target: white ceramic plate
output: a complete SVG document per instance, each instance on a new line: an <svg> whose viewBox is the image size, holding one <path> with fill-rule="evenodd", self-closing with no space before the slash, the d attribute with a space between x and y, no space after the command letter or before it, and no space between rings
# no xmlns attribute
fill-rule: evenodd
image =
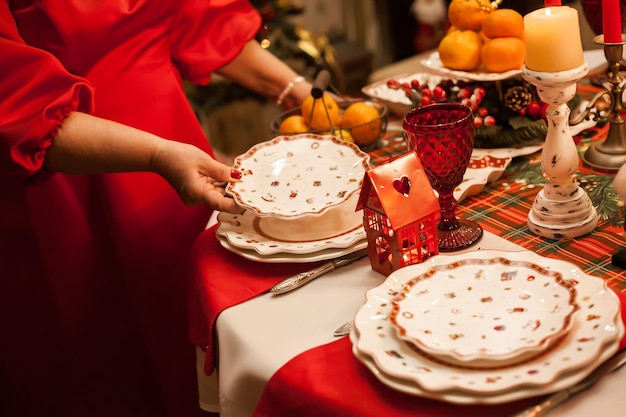
<svg viewBox="0 0 626 417"><path fill-rule="evenodd" d="M217 236L217 239L224 248L246 259L257 262L266 263L305 263L321 261L333 259L343 256L367 247L367 240L363 240L348 248L339 248L323 249L315 252L304 254L297 254L279 253L268 255L262 255L253 250L249 250L236 247L231 244L223 237Z"/></svg>
<svg viewBox="0 0 626 417"><path fill-rule="evenodd" d="M351 212L349 217L334 216L334 210L319 216L312 216L290 220L268 217L258 217L250 210L246 210L241 214L219 213L216 234L227 239L230 244L241 249L253 250L262 255L270 255L279 253L302 254L307 254L330 248L348 248L367 237L362 222L362 211L354 212L355 205L350 204Z"/></svg>
<svg viewBox="0 0 626 417"><path fill-rule="evenodd" d="M498 180L511 161L510 157L499 158L486 155L475 157L472 155L469 165L464 175L463 180L459 186L454 189L454 196L459 202L471 195L479 193L486 184Z"/></svg>
<svg viewBox="0 0 626 417"><path fill-rule="evenodd" d="M471 159L461 184L454 189L454 197L460 202L469 196L479 193L487 183L498 180L511 161L513 157L535 153L542 148L543 144L514 148L480 149L476 148L473 150ZM394 139L394 147L402 151L406 151L406 146L403 139L398 137Z"/></svg>
<svg viewBox="0 0 626 417"><path fill-rule="evenodd" d="M607 344L597 358L579 370L562 375L554 384L537 387L520 386L512 390L498 393L489 393L485 395L454 390L435 392L428 391L412 381L392 376L381 371L377 366L372 357L359 351L356 346L358 338L354 329L349 337L353 344L353 354L360 361L372 372L379 381L391 388L410 395L456 404L466 405L475 404L499 404L542 395L565 389L575 384L612 356L612 352L617 351L619 340L612 341ZM616 317L616 322L622 336L624 332L623 324L620 319Z"/></svg>
<svg viewBox="0 0 626 417"><path fill-rule="evenodd" d="M472 154L472 158L480 158L486 156L494 158L512 158L522 156L530 155L541 150L543 148L544 142L539 143L521 147L509 148L474 148Z"/></svg>
<svg viewBox="0 0 626 417"><path fill-rule="evenodd" d="M303 215L318 215L330 208L344 202L354 194L359 192L369 160L369 155L363 152L355 145L332 136L323 136L311 134L301 134L290 136L279 136L273 139L256 145L242 155L235 157L234 167L243 173L242 181L229 183L226 190L239 205L253 210L260 216L272 216L292 219Z"/></svg>
<svg viewBox="0 0 626 417"><path fill-rule="evenodd" d="M389 319L396 330L399 338L415 344L418 348L442 361L467 367L500 367L522 362L536 356L555 344L572 327L574 315L578 308L575 288L568 283L560 272L546 269L532 262L513 260L503 257L488 259L471 259L457 260L449 264L433 266L405 283L399 295L392 299L393 306Z"/></svg>
<svg viewBox="0 0 626 417"><path fill-rule="evenodd" d="M479 70L470 72L466 71L452 70L445 67L441 61L438 52L433 52L429 57L421 61L422 65L440 75L453 79L459 79L481 81L495 81L507 79L521 74L522 70L521 68L500 73L488 72Z"/></svg>
<svg viewBox="0 0 626 417"><path fill-rule="evenodd" d="M387 86L387 82L389 78L381 81L375 82L364 87L361 90L364 94L385 104L390 111L398 115L403 116L412 108L412 101L407 97L402 89L392 89ZM401 74L392 78L401 83L407 82L409 83L413 80L419 81L421 85L427 84L431 90L445 77L429 73L417 72L415 73L409 73Z"/></svg>
<svg viewBox="0 0 626 417"><path fill-rule="evenodd" d="M575 382L588 374L583 369L590 371L588 365L594 362L598 356L615 353L618 343L605 347L612 341L618 341L623 331L621 321L615 322L621 309L619 300L602 279L584 274L580 269L566 262L542 257L531 252L476 251L457 255L437 255L421 264L409 266L393 272L382 285L367 292L365 303L357 313L354 321L358 334L357 346L358 351L373 358L378 368L386 374L420 386L424 390L434 393L452 390L482 395L490 395L509 392L522 386L543 389L547 392L563 388L562 378L577 371L579 376L570 380ZM413 345L399 339L389 319L392 307L391 300L399 293L406 282L433 266L448 264L455 260L474 259L491 259L496 257L533 262L551 270L559 271L570 283L576 283L580 312L576 314L573 327L560 343L546 353L521 364L500 369L469 369L451 366L428 358L414 349Z"/></svg>

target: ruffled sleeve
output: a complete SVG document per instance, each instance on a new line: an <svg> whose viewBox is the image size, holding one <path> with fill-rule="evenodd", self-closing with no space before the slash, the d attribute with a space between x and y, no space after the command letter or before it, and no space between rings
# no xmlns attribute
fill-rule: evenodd
<svg viewBox="0 0 626 417"><path fill-rule="evenodd" d="M70 74L54 56L43 50L29 46L21 38L6 1L0 1L0 80L0 149L0 178L11 179L29 177L41 170L44 161L46 149L50 146L63 119L72 111L92 112L93 106L93 91L85 79Z"/></svg>
<svg viewBox="0 0 626 417"><path fill-rule="evenodd" d="M261 19L257 11L246 0L190 0L185 2L173 32L172 56L175 63L185 78L195 83L202 84L208 83L212 72L229 62L241 51L246 42L255 36L260 27Z"/></svg>

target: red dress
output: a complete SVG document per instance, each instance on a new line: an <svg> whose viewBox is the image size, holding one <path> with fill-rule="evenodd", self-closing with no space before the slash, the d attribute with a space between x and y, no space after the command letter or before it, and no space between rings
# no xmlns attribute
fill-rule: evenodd
<svg viewBox="0 0 626 417"><path fill-rule="evenodd" d="M185 416L201 415L197 401L194 350L187 336L187 286L188 252L196 236L204 229L210 212L206 207L185 207L169 184L153 173L139 173L85 176L44 173L41 169L46 150L65 115L75 109L140 128L169 139L191 143L209 151L209 145L183 91L181 77L200 83L209 82L209 73L230 61L257 32L261 19L248 2L233 0L131 0L9 1L0 2L0 416L98 417Z"/></svg>

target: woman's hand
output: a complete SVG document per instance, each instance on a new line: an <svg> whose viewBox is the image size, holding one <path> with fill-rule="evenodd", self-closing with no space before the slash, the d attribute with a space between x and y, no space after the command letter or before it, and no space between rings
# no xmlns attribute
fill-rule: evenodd
<svg viewBox="0 0 626 417"><path fill-rule="evenodd" d="M153 172L163 177L176 191L186 205L205 204L217 210L234 213L243 211L231 198L225 196L224 185L230 181L237 181L242 174L215 160L211 156L195 146L166 139L134 128L79 112L73 112L63 122L51 146L47 152L44 166L48 171L76 174L96 174L130 172Z"/></svg>
<svg viewBox="0 0 626 417"><path fill-rule="evenodd" d="M186 205L205 204L217 210L232 213L240 213L243 209L238 206L232 198L225 196L224 186L231 181L236 181L241 177L241 173L217 161L195 146L174 141L164 141L153 157L151 163L152 170L167 180L172 186Z"/></svg>

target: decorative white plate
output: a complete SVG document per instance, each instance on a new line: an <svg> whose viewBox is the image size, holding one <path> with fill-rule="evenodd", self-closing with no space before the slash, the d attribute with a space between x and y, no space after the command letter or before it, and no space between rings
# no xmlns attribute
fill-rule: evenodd
<svg viewBox="0 0 626 417"><path fill-rule="evenodd" d="M494 158L512 158L534 154L542 149L545 143L541 142L539 143L520 147L510 148L474 148L472 154L472 158L479 158L487 156Z"/></svg>
<svg viewBox="0 0 626 417"><path fill-rule="evenodd" d="M473 150L471 159L461 184L454 189L454 197L460 202L469 196L479 193L487 183L492 182L497 180L507 168L513 157L532 154L542 149L543 143L540 144L516 148L486 148L482 149L476 148ZM402 151L406 151L406 146L403 138L396 138L394 147Z"/></svg>
<svg viewBox="0 0 626 417"><path fill-rule="evenodd" d="M362 222L362 211L354 212L355 204L345 204L351 211L350 216L332 215L337 211L333 210L320 216L310 216L289 220L278 218L257 216L250 210L246 210L241 214L233 214L220 212L217 219L219 224L215 234L227 239L230 244L236 247L255 251L262 255L268 255L280 253L301 254L307 254L325 249L336 248L348 248L367 237Z"/></svg>
<svg viewBox="0 0 626 417"><path fill-rule="evenodd" d="M471 195L479 193L486 184L498 180L511 161L511 157L499 158L493 157L486 155L474 158L473 154L460 186L456 187L453 193L458 202Z"/></svg>
<svg viewBox="0 0 626 417"><path fill-rule="evenodd" d="M343 256L367 247L367 240L363 240L348 248L337 248L323 249L315 252L304 254L297 254L279 253L268 255L262 255L253 250L249 250L236 247L229 243L227 239L223 237L217 236L217 239L224 248L246 259L258 262L267 263L305 263L321 261L333 259Z"/></svg>
<svg viewBox="0 0 626 417"><path fill-rule="evenodd" d="M578 378L568 380L576 382L592 370L587 367L599 356L613 353L617 350L619 338L623 331L621 320L616 321L620 311L620 301L602 279L584 274L580 269L566 262L542 257L529 251L514 252L492 251L485 250L454 255L438 255L429 259L422 264L412 265L393 272L383 284L367 292L365 303L355 316L354 324L358 332L357 348L359 352L371 356L380 370L386 374L419 385L421 389L432 393L452 390L483 395L490 395L508 392L522 386L536 388L548 392L563 388L562 381L565 376L576 373ZM469 259L491 259L497 257L532 262L548 269L560 272L577 289L580 312L575 315L573 327L563 340L546 353L521 364L497 369L468 369L450 365L429 358L416 350L413 345L398 338L395 329L389 320L392 307L391 300L398 295L406 282L433 266L449 264L453 261Z"/></svg>
<svg viewBox="0 0 626 417"><path fill-rule="evenodd" d="M619 338L607 344L597 358L577 371L564 374L553 384L538 387L528 386L530 387L520 386L512 390L498 393L489 393L485 395L454 390L450 390L439 392L432 392L424 389L412 381L388 375L379 369L372 357L359 351L356 345L358 337L354 328L349 337L353 344L353 354L360 361L372 372L379 381L391 388L410 395L456 404L466 405L475 404L499 404L542 395L568 388L579 381L612 356L612 352L616 351L619 345ZM616 321L621 338L624 333L623 323L620 318L616 316Z"/></svg>
<svg viewBox="0 0 626 417"><path fill-rule="evenodd" d="M480 81L495 81L507 79L521 74L523 68L507 71L500 73L481 71L481 70L469 72L449 69L444 66L441 61L438 52L433 52L429 57L421 61L422 65L440 75L444 75L448 78L455 79L460 79Z"/></svg>
<svg viewBox="0 0 626 417"><path fill-rule="evenodd" d="M574 314L578 310L575 288L569 284L561 273L528 261L512 260L505 257L495 257L488 259L467 259L454 261L449 264L433 266L405 283L399 295L392 299L392 309L389 320L396 329L399 338L415 344L417 348L445 362L466 367L500 367L522 362L536 356L555 344L572 327Z"/></svg>
<svg viewBox="0 0 626 417"><path fill-rule="evenodd" d="M273 216L293 219L305 215L319 215L329 208L344 202L354 194L359 192L365 172L368 168L369 155L363 152L355 145L332 136L323 136L311 134L302 134L290 136L279 136L273 139L256 145L242 155L235 157L234 167L243 173L242 181L229 183L226 190L241 206L252 209L260 216Z"/></svg>
<svg viewBox="0 0 626 417"><path fill-rule="evenodd" d="M392 89L387 86L388 79L384 80L375 82L364 87L361 90L364 94L385 104L390 111L400 116L403 116L412 109L412 103L405 93L403 89ZM444 77L429 73L417 72L415 73L409 73L401 74L392 78L401 83L405 82L409 83L413 80L419 81L420 85L428 84L431 91Z"/></svg>

